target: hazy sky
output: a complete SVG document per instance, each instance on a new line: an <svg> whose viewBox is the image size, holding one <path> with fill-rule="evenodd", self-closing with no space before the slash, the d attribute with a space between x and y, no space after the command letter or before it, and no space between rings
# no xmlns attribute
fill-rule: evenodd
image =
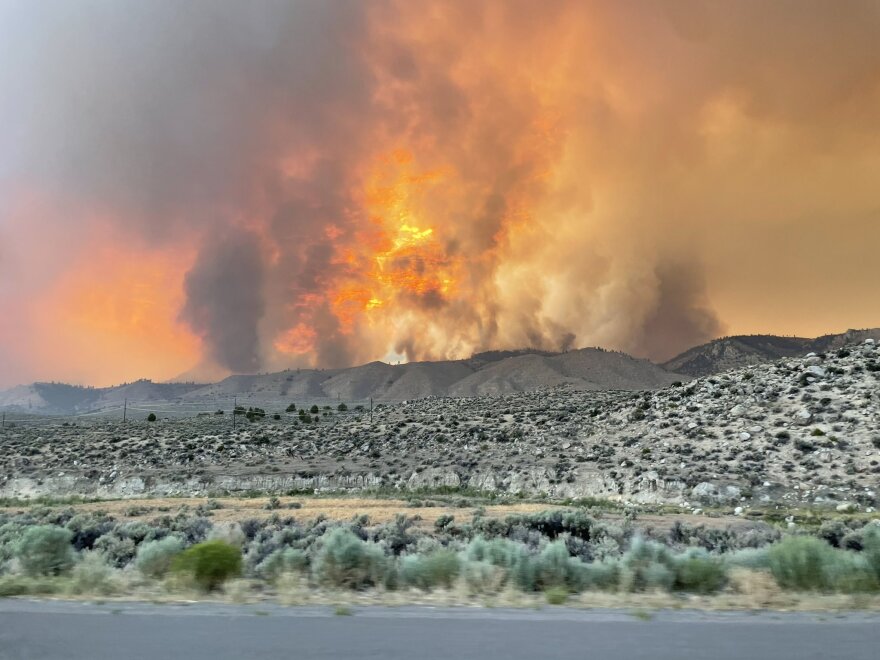
<svg viewBox="0 0 880 660"><path fill-rule="evenodd" d="M660 360L717 335L741 333L818 334L880 324L880 4L872 0L692 2L429 1L0 0L0 387L40 379L106 384L143 377L166 379L185 372L201 376L309 365L342 366L378 359L456 358L490 348L605 346Z"/></svg>

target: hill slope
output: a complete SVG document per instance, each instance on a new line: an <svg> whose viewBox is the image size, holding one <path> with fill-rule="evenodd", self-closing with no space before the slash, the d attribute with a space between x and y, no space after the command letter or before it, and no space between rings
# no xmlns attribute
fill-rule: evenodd
<svg viewBox="0 0 880 660"><path fill-rule="evenodd" d="M870 338L880 341L880 328L861 330L849 330L843 333L826 335L816 338L788 337L769 335L742 335L721 338L690 349L661 365L669 371L697 377L777 360L783 358L799 357L811 352L823 352L837 349L847 344L858 343Z"/></svg>
<svg viewBox="0 0 880 660"><path fill-rule="evenodd" d="M563 353L536 351L496 351L478 354L467 360L423 362L394 365L376 362L346 369L313 370L303 369L256 375L233 375L209 386L177 383L159 384L143 381L113 388L94 389L60 385L31 385L0 392L0 408L34 413L73 414L120 405L126 397L131 402L183 402L227 409L236 396L240 405L276 406L293 402L299 405L330 402L401 401L434 396L466 397L515 393L562 385L585 390L638 390L662 387L682 378L646 360L639 360L623 353L592 349L582 349Z"/></svg>

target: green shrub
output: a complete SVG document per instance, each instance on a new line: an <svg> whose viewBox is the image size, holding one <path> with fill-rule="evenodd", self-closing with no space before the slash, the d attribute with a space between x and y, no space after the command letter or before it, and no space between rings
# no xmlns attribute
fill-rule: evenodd
<svg viewBox="0 0 880 660"><path fill-rule="evenodd" d="M468 581L479 582L485 574L492 573L494 581L496 571L489 571L481 567L482 563L490 567L496 567L504 570L504 580L513 582L518 588L524 591L534 591L537 587L537 563L529 553L527 547L520 543L506 539L499 538L488 540L478 536L469 543L463 554L467 562L475 564L470 570L471 577Z"/></svg>
<svg viewBox="0 0 880 660"><path fill-rule="evenodd" d="M762 548L746 548L727 553L723 557L725 564L729 567L734 567L745 568L753 570L769 570L770 566L769 555L769 546Z"/></svg>
<svg viewBox="0 0 880 660"><path fill-rule="evenodd" d="M864 555L866 563L875 576L877 581L880 582L880 524L874 523L865 526L862 531L862 554Z"/></svg>
<svg viewBox="0 0 880 660"><path fill-rule="evenodd" d="M179 554L172 561L172 571L176 573L191 576L197 585L207 591L215 589L227 580L241 574L242 557L239 548L220 540L211 540L193 546Z"/></svg>
<svg viewBox="0 0 880 660"><path fill-rule="evenodd" d="M364 542L348 529L336 528L323 537L321 547L316 557L314 565L315 576L318 581L331 586L357 589L382 584L385 580L387 569L387 562L383 551L378 545Z"/></svg>
<svg viewBox="0 0 880 660"><path fill-rule="evenodd" d="M471 561L463 560L461 567L461 574L465 583L472 593L495 593L501 589L510 575L502 568L485 561Z"/></svg>
<svg viewBox="0 0 880 660"><path fill-rule="evenodd" d="M157 421L157 416L155 415L156 414L151 412L148 416L147 419L148 422L153 422Z"/></svg>
<svg viewBox="0 0 880 660"><path fill-rule="evenodd" d="M563 587L551 587L545 591L545 597L548 603L552 605L563 605L569 599L569 591Z"/></svg>
<svg viewBox="0 0 880 660"><path fill-rule="evenodd" d="M595 561L583 564L580 570L581 574L581 579L585 588L589 589L608 590L612 590L617 586L620 576L619 562L614 559L608 559L601 561Z"/></svg>
<svg viewBox="0 0 880 660"><path fill-rule="evenodd" d="M175 536L169 536L163 539L145 542L138 549L134 562L137 569L147 577L158 579L164 576L170 570L173 559L183 551L183 543L181 539Z"/></svg>
<svg viewBox="0 0 880 660"><path fill-rule="evenodd" d="M304 571L308 569L309 563L308 557L304 551L293 548L285 548L274 551L270 554L261 562L257 565L256 570L257 574L267 580L274 581L284 573Z"/></svg>
<svg viewBox="0 0 880 660"><path fill-rule="evenodd" d="M551 587L564 587L572 591L579 591L585 587L587 570L584 563L578 559L570 556L564 541L556 541L552 543L547 544L535 560L535 578L537 587L545 590Z"/></svg>
<svg viewBox="0 0 880 660"><path fill-rule="evenodd" d="M434 528L436 532L441 533L448 530L454 522L454 516L445 514L441 514L436 520L434 524Z"/></svg>
<svg viewBox="0 0 880 660"><path fill-rule="evenodd" d="M120 535L120 530L118 527L114 532L100 537L94 544L94 549L102 553L108 562L118 568L122 568L129 564L134 558L136 554L136 545L134 539Z"/></svg>
<svg viewBox="0 0 880 660"><path fill-rule="evenodd" d="M29 575L57 575L67 572L74 563L74 554L71 542L73 535L70 531L64 528L48 525L28 527L17 544L15 554L21 563L23 569Z"/></svg>
<svg viewBox="0 0 880 660"><path fill-rule="evenodd" d="M711 556L705 550L690 550L675 559L675 578L674 589L694 593L707 594L716 592L724 587L727 581L727 576L725 566L720 558Z"/></svg>
<svg viewBox="0 0 880 660"><path fill-rule="evenodd" d="M92 594L109 595L117 592L119 588L118 584L114 577L116 572L107 563L102 555L95 551L87 551L82 554L80 561L73 568L69 587L71 592L75 594Z"/></svg>
<svg viewBox="0 0 880 660"><path fill-rule="evenodd" d="M460 561L457 554L449 550L441 549L425 555L411 555L403 557L401 561L401 580L405 584L427 590L439 586L450 588L460 571Z"/></svg>
<svg viewBox="0 0 880 660"><path fill-rule="evenodd" d="M676 577L674 559L669 549L657 542L635 538L629 550L620 559L620 586L624 591L669 590L673 587Z"/></svg>
<svg viewBox="0 0 880 660"><path fill-rule="evenodd" d="M58 593L63 586L62 581L51 577L27 577L19 575L0 576L0 597L5 597L25 595L49 595Z"/></svg>
<svg viewBox="0 0 880 660"><path fill-rule="evenodd" d="M824 541L814 537L804 536L791 536L770 547L768 553L769 567L778 584L783 588L807 591L812 590L826 590L831 587L828 567L834 563L834 549Z"/></svg>

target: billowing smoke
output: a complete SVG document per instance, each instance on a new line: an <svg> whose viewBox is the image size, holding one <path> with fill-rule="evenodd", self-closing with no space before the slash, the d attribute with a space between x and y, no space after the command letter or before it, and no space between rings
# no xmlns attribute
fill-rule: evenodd
<svg viewBox="0 0 880 660"><path fill-rule="evenodd" d="M263 266L259 246L255 235L243 233L223 236L205 245L192 269L187 275L185 281L186 304L181 315L203 339L210 356L221 366L239 373L253 373L260 367L258 324L265 311L263 296Z"/></svg>
<svg viewBox="0 0 880 660"><path fill-rule="evenodd" d="M505 0L428 2L323 0L12 1L0 4L0 297L17 314L0 325L0 384L48 376L100 381L145 375L169 378L193 365L243 372L304 365L343 366L375 359L461 358L477 350L531 346L553 350L599 344L659 359L725 331L819 332L880 323L880 311L862 304L880 270L869 246L880 240L875 172L880 164L880 10L874 1L610 2ZM125 364L104 358L108 344L131 357ZM13 240L31 247L26 259L2 247Z"/></svg>

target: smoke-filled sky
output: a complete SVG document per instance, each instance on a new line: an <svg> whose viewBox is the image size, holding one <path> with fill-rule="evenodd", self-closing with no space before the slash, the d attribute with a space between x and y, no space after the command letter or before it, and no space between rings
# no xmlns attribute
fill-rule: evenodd
<svg viewBox="0 0 880 660"><path fill-rule="evenodd" d="M603 1L216 0L0 0L0 387L39 379L106 384L139 378L203 377L312 365L335 368L373 360L458 358L493 348L606 346L659 360L721 334L760 332L809 335L880 324L880 4L873 0Z"/></svg>

